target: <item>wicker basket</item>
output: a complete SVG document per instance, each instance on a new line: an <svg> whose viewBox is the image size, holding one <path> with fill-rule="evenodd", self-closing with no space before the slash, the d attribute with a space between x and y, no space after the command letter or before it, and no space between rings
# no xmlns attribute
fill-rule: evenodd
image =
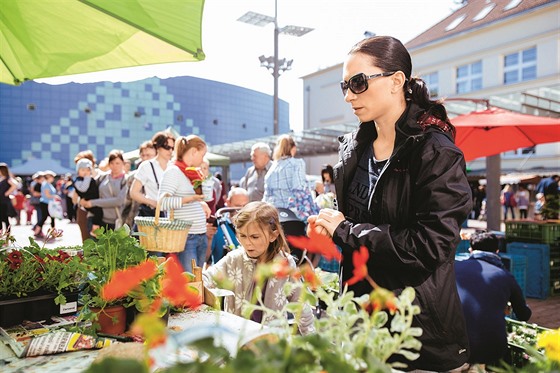
<svg viewBox="0 0 560 373"><path fill-rule="evenodd" d="M134 219L140 233L139 237L140 243L143 246L149 251L162 252L166 253L179 252L183 251L185 246L189 230L193 222L174 219L174 211L171 209L169 218L159 218L161 201L165 196L157 202L155 217L136 217Z"/></svg>

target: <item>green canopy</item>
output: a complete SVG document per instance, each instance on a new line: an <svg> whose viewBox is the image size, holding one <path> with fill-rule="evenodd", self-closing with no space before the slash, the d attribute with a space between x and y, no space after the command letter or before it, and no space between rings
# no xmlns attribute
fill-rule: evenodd
<svg viewBox="0 0 560 373"><path fill-rule="evenodd" d="M201 26L204 0L2 0L0 4L0 82L15 85L27 80L107 70L116 68L175 62L201 61L205 58L202 48Z"/></svg>

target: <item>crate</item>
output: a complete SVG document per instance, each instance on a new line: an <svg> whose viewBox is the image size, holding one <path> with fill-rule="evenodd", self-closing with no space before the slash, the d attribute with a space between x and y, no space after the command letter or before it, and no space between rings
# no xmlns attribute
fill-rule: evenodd
<svg viewBox="0 0 560 373"><path fill-rule="evenodd" d="M524 296L526 295L527 264L527 257L524 255L520 255L504 253L499 253L500 257L504 259L505 258L509 264L506 268L514 277L516 281L520 287Z"/></svg>
<svg viewBox="0 0 560 373"><path fill-rule="evenodd" d="M461 240L459 244L456 249L456 254L468 253L469 252L470 244L470 240Z"/></svg>
<svg viewBox="0 0 560 373"><path fill-rule="evenodd" d="M511 242L513 241L518 242L532 242L556 245L560 243L560 224L556 222L521 221L505 221L505 229L506 239Z"/></svg>
<svg viewBox="0 0 560 373"><path fill-rule="evenodd" d="M526 297L545 299L549 296L550 286L550 247L546 244L541 244L521 242L513 242L507 244L507 254L520 255L526 256L527 263L526 270Z"/></svg>
<svg viewBox="0 0 560 373"><path fill-rule="evenodd" d="M506 324L508 348L510 353L510 361L512 366L516 368L522 368L529 363L529 359L526 348L527 345L533 347L536 345L537 338L539 334L550 329L541 327L535 324L531 324L524 322L514 320L506 317Z"/></svg>

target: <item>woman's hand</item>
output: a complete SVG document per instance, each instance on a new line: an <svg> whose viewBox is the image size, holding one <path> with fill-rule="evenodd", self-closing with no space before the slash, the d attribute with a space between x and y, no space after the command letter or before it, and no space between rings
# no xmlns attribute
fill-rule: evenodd
<svg viewBox="0 0 560 373"><path fill-rule="evenodd" d="M315 226L315 231L320 234L327 235L332 237L335 230L341 222L346 220L343 214L339 211L328 208L323 208L318 215L313 215L308 218L309 225L308 226L308 231L313 223Z"/></svg>
<svg viewBox="0 0 560 373"><path fill-rule="evenodd" d="M92 205L91 201L86 200L82 199L80 201L80 205L85 208L91 208L92 206Z"/></svg>

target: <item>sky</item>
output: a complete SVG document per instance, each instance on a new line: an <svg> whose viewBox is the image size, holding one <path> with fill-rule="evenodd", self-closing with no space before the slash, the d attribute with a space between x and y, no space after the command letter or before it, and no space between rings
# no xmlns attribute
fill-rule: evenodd
<svg viewBox="0 0 560 373"><path fill-rule="evenodd" d="M301 77L343 62L350 47L363 38L365 30L380 35L391 35L405 43L442 20L459 7L456 0L277 0L278 22L279 27L290 25L309 27L315 29L302 37L279 35L279 58L293 59L292 69L283 73L279 79L279 97L290 104L290 128L297 131L303 130L303 82ZM259 56L272 56L274 52L273 44L273 24L262 27L246 24L236 20L249 11L274 16L275 0L205 0L202 27L202 44L206 57L205 61L158 65L114 70L69 77L43 79L37 81L58 84L74 81L83 83L106 80L113 81L133 81L155 76L166 78L178 76L190 76L213 80L235 85L273 95L273 77L267 69L260 66Z"/></svg>

